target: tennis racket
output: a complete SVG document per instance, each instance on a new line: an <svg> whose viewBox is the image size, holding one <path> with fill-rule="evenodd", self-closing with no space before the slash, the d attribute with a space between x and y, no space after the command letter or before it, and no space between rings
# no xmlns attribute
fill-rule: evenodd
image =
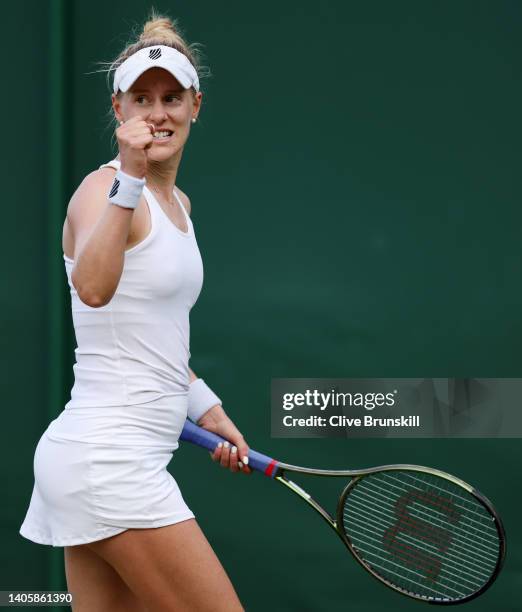
<svg viewBox="0 0 522 612"><path fill-rule="evenodd" d="M307 468L283 463L250 449L248 466L282 484L312 506L337 534L356 560L373 576L390 588L411 598L434 604L454 604L466 602L478 596L491 586L502 568L506 550L505 533L500 518L490 502L472 486L449 474L435 469L407 464L388 465L360 470L328 470ZM340 493L335 517L322 508L306 491L286 477L286 472L331 477L341 477L348 481ZM179 438L212 451L223 438L204 429L187 420Z"/></svg>

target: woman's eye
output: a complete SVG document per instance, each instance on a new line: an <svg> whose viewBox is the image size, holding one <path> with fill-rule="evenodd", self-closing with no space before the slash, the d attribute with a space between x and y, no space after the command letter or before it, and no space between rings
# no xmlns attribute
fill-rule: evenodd
<svg viewBox="0 0 522 612"><path fill-rule="evenodd" d="M178 101L181 99L181 96L176 94L170 94L165 97L165 102L170 103ZM138 105L143 105L149 102L147 96L143 95L138 95L135 100Z"/></svg>

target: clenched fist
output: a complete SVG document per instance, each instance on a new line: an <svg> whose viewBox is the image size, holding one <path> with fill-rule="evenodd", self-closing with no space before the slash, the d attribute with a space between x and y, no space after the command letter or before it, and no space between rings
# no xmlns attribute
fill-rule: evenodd
<svg viewBox="0 0 522 612"><path fill-rule="evenodd" d="M121 170L127 174L140 178L145 177L147 171L148 161L147 150L152 146L155 127L152 123L146 123L140 116L135 116L125 122L117 128L115 133L117 138L121 163Z"/></svg>

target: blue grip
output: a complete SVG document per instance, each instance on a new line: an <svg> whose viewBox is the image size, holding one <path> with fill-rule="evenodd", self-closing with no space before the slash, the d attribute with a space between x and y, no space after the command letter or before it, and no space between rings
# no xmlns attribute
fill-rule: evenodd
<svg viewBox="0 0 522 612"><path fill-rule="evenodd" d="M226 441L225 439L218 435L208 431L200 427L187 419L180 435L180 440L187 441L204 448L210 451L214 451L218 443ZM248 456L249 460L248 466L257 471L263 472L266 476L274 477L277 469L278 462L273 459L254 450L250 449Z"/></svg>

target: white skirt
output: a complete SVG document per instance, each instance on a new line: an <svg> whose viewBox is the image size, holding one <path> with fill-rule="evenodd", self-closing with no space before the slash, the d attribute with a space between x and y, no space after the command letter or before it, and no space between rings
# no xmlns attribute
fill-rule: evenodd
<svg viewBox="0 0 522 612"><path fill-rule="evenodd" d="M155 528L179 522L195 517L184 501L176 481L166 469L173 455L173 450L164 447L131 445L116 445L61 439L46 431L39 440L34 457L34 486L28 510L19 532L24 537L36 543L57 546L66 546L88 543L112 536L131 528Z"/></svg>

